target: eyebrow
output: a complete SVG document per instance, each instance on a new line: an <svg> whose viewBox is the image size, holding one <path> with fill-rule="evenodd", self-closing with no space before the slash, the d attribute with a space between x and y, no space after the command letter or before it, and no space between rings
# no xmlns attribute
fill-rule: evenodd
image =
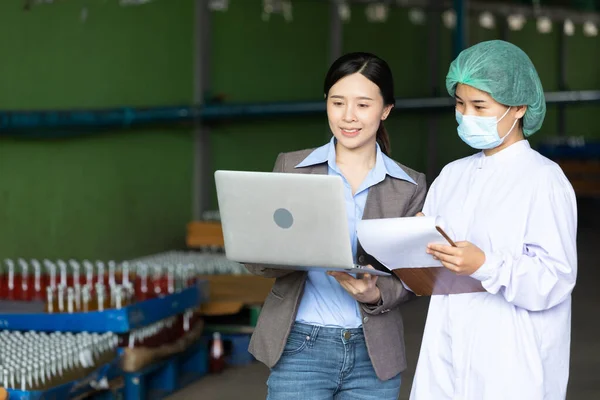
<svg viewBox="0 0 600 400"><path fill-rule="evenodd" d="M373 101L373 99L369 97L363 96L357 98L360 100L368 100ZM332 98L345 99L345 97L340 95L333 95L329 97Z"/></svg>
<svg viewBox="0 0 600 400"><path fill-rule="evenodd" d="M472 103L486 103L486 100L471 100ZM458 100L463 101L458 95L455 95L455 98Z"/></svg>

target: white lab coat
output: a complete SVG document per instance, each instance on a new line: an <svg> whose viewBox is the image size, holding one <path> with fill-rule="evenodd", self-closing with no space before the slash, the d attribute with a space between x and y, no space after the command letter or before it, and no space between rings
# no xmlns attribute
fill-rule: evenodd
<svg viewBox="0 0 600 400"><path fill-rule="evenodd" d="M542 400L565 399L569 373L571 306L571 293L575 285L577 265L576 243L577 213L574 191L559 166L532 149L526 140L522 140L487 158L482 152L447 165L432 185L424 206L424 215L443 217L453 231L456 241L468 240L484 251L487 261L472 276L481 281L486 293L432 296L410 399L415 400Z"/></svg>

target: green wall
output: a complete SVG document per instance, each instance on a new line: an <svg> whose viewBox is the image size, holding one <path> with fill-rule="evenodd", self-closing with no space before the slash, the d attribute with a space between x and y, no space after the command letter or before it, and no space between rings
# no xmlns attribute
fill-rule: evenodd
<svg viewBox="0 0 600 400"><path fill-rule="evenodd" d="M169 128L152 130L120 131L60 140L0 140L0 257L64 257L117 258L132 257L184 246L185 225L192 217L192 135L188 129ZM21 10L21 0L0 2L0 49L4 55L0 69L0 109L21 109L171 105L191 103L193 96L194 0L157 0L143 6L120 7L117 0L88 0L89 14L86 23L80 20L82 2L62 2L34 7L29 13ZM213 12L210 93L234 102L317 100L322 98L322 82L329 63L329 5L316 0L293 1L294 22L285 22L281 16L273 16L268 23L261 20L262 0L231 0L227 12ZM266 120L223 122L211 124L211 156L214 169L270 170L278 152L317 146L326 141L329 135L324 115L315 117L273 118ZM343 51L371 51L388 60L395 74L397 97L428 97L427 26L410 23L407 9L392 9L387 23L367 23L363 6L354 5L350 22L344 24ZM423 172L427 166L427 129L430 113L396 111L386 124L391 134L394 158ZM547 35L539 34L530 20L521 32L511 32L508 38L528 53L538 69L546 90L557 90L558 29ZM600 89L600 72L594 60L600 49L600 39L583 37L580 25L576 35L569 38L568 82L570 89ZM452 110L440 112L437 151L437 167L472 152L456 136L456 126ZM599 106L571 106L566 113L568 134L599 138L600 128L595 119ZM444 77L451 59L451 31L442 26L438 83L444 96ZM550 106L544 127L532 138L533 144L556 133L557 110ZM473 19L470 25L472 42L499 38L499 29L484 30Z"/></svg>
<svg viewBox="0 0 600 400"><path fill-rule="evenodd" d="M190 130L156 129L145 131L123 131L66 140L16 140L0 139L0 257L38 257L123 258L184 246L185 222L191 219L192 138ZM21 0L0 1L0 51L2 55L0 79L0 109L27 109L162 105L167 104L187 104L192 101L193 67L193 1L160 1L141 7L119 7L117 1L72 1L36 6L29 12L23 11ZM89 4L87 22L81 23L81 3Z"/></svg>

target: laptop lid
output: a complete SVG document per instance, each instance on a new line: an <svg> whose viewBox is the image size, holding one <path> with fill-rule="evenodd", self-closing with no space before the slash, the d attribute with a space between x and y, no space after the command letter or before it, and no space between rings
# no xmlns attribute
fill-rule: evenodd
<svg viewBox="0 0 600 400"><path fill-rule="evenodd" d="M299 174L219 170L215 172L215 180L227 259L244 263L255 263L303 267L350 268L354 266L351 250L342 181L340 177L317 174Z"/></svg>

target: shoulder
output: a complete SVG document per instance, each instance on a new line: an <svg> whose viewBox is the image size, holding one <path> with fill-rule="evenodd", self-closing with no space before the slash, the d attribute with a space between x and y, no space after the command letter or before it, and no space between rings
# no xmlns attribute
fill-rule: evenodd
<svg viewBox="0 0 600 400"><path fill-rule="evenodd" d="M308 148L310 149L305 149L289 152L284 152L279 154L279 156L286 160L286 164L290 164L296 165L303 161L307 157L314 151L317 149L315 148Z"/></svg>
<svg viewBox="0 0 600 400"><path fill-rule="evenodd" d="M527 153L528 159L532 166L533 166L537 169L541 169L550 170L556 171L561 170L560 166L554 161L541 154L535 149L530 149Z"/></svg>
<svg viewBox="0 0 600 400"><path fill-rule="evenodd" d="M528 154L529 158L527 168L528 169L533 181L537 182L543 187L552 187L555 191L557 188L561 189L571 191L572 187L561 167L555 162L532 149Z"/></svg>
<svg viewBox="0 0 600 400"><path fill-rule="evenodd" d="M317 149L311 148L309 149L305 149L289 152L283 152L278 155L278 159L285 161L285 165L289 168L292 168L301 162L305 159Z"/></svg>
<svg viewBox="0 0 600 400"><path fill-rule="evenodd" d="M410 177L415 182L419 185L425 184L426 179L425 178L425 174L408 167L401 163L393 159L389 158L388 159L390 160Z"/></svg>
<svg viewBox="0 0 600 400"><path fill-rule="evenodd" d="M276 169L280 171L285 172L293 171L295 166L302 162L305 159L313 152L317 149L311 147L310 149L306 149L289 152L283 152L278 155L275 163Z"/></svg>

